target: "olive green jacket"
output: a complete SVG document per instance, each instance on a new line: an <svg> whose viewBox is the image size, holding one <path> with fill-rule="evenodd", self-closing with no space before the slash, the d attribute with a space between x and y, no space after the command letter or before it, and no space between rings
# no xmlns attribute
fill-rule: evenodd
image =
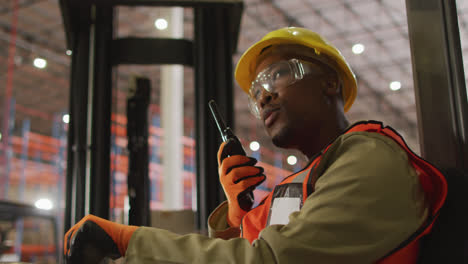
<svg viewBox="0 0 468 264"><path fill-rule="evenodd" d="M132 264L161 263L314 263L322 264L343 263L373 263L384 256L406 239L423 223L427 216L427 207L424 194L415 171L410 165L406 153L389 138L375 133L363 132L353 132L338 137L326 153L317 169L320 175L316 183L314 192L308 197L300 211L290 214L288 225L271 225L262 230L258 239L251 244L245 239L239 237L239 228L229 228L226 222L227 203L220 205L209 218L210 237L196 234L180 235L161 229L142 227L136 230L130 241L126 254L126 263Z"/></svg>

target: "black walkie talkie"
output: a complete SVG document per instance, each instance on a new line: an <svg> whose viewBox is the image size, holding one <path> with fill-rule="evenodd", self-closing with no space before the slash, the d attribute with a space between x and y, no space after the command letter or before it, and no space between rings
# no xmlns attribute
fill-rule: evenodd
<svg viewBox="0 0 468 264"><path fill-rule="evenodd" d="M225 148L223 152L227 153L227 156L221 157L221 161L225 158L230 156L237 155L247 155L243 148L238 138L235 136L230 127L228 127L219 112L216 104L214 100L210 100L208 104L215 122L221 135L223 141L226 142ZM237 198L240 206L244 211L248 211L251 209L254 202L254 196L252 190L250 190L241 195Z"/></svg>

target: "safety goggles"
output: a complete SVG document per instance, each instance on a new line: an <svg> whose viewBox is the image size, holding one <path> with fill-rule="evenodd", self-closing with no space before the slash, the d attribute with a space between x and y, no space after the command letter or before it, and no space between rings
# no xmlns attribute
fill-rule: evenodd
<svg viewBox="0 0 468 264"><path fill-rule="evenodd" d="M265 91L272 94L277 93L281 89L287 87L304 78L304 76L312 74L315 75L323 75L325 72L323 66L318 66L323 63L317 64L311 62L294 59L280 61L270 65L259 73L251 85L249 92L249 108L253 115L260 119L260 111L259 106L262 95Z"/></svg>

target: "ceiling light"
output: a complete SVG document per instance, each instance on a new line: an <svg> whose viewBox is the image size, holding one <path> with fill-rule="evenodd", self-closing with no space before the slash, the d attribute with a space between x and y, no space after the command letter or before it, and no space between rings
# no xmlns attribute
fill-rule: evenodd
<svg viewBox="0 0 468 264"><path fill-rule="evenodd" d="M2 138L2 134L0 132L0 141Z"/></svg>
<svg viewBox="0 0 468 264"><path fill-rule="evenodd" d="M42 69L46 67L47 63L48 62L44 59L40 58L36 58L33 63L35 67Z"/></svg>
<svg viewBox="0 0 468 264"><path fill-rule="evenodd" d="M354 45L353 44L352 51L355 54L359 54L363 53L364 49L365 51L365 46L362 44L359 43Z"/></svg>
<svg viewBox="0 0 468 264"><path fill-rule="evenodd" d="M35 206L40 209L47 210L49 210L53 208L53 206L52 202L48 199L40 199L35 202Z"/></svg>
<svg viewBox="0 0 468 264"><path fill-rule="evenodd" d="M252 141L249 146L251 147L249 148L253 151L255 151L259 150L260 146L260 144L256 141Z"/></svg>
<svg viewBox="0 0 468 264"><path fill-rule="evenodd" d="M156 28L160 30L163 30L167 28L168 24L168 23L165 19L161 18L157 19L156 18L155 24L154 22Z"/></svg>
<svg viewBox="0 0 468 264"><path fill-rule="evenodd" d="M297 159L294 155L290 155L287 159L288 164L293 165L295 165L297 163Z"/></svg>
<svg viewBox="0 0 468 264"><path fill-rule="evenodd" d="M62 118L62 121L67 124L69 123L70 119L70 118L69 114L64 114Z"/></svg>
<svg viewBox="0 0 468 264"><path fill-rule="evenodd" d="M394 81L392 82L391 82L389 86L391 90L395 91L400 89L401 87L401 83L398 81Z"/></svg>
<svg viewBox="0 0 468 264"><path fill-rule="evenodd" d="M72 51L71 50L67 50L66 53L66 55L70 56L71 54L72 56Z"/></svg>

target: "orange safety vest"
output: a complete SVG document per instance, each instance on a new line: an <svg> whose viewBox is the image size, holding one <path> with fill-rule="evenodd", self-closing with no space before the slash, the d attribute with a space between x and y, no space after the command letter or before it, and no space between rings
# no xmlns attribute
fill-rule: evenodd
<svg viewBox="0 0 468 264"><path fill-rule="evenodd" d="M390 252L379 260L377 264L412 264L417 262L419 251L419 239L430 232L433 224L445 200L447 193L447 183L442 173L432 165L411 151L400 135L390 127L383 127L382 123L377 121L370 121L368 122L360 122L347 129L343 134L361 131L378 133L392 139L402 148L407 152L411 164L417 171L421 185L425 193L430 205L429 215L427 221L409 238L401 243L400 246ZM285 178L259 205L250 211L243 217L241 225L241 236L247 239L252 243L258 236L261 230L272 224L281 224L281 222L272 222L275 214L272 210L272 201L279 203L281 199L275 199L286 197L296 199L299 203L296 205L292 205L289 212L282 212L283 217L288 217L291 212L299 210L306 199L313 192L318 175L314 174L314 169L320 162L324 153L329 149L331 143L302 170ZM288 205L283 203L281 210L287 209Z"/></svg>

